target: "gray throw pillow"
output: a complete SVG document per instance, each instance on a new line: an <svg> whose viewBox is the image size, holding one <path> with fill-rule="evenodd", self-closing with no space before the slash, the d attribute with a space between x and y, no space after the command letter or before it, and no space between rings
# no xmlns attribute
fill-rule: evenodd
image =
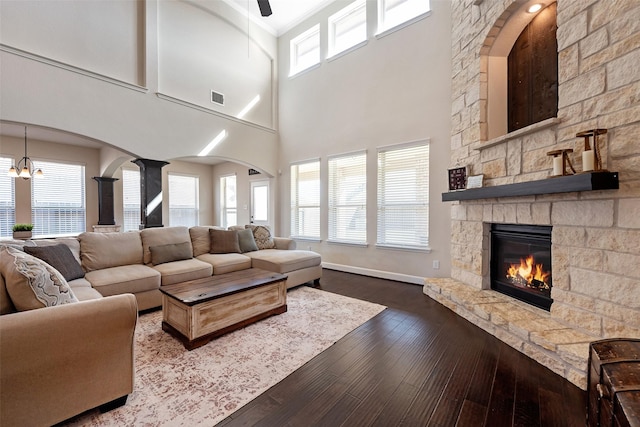
<svg viewBox="0 0 640 427"><path fill-rule="evenodd" d="M152 246L148 247L151 253L151 261L153 265L161 264L176 261L189 259L193 258L191 242L184 242L182 243L176 243Z"/></svg>
<svg viewBox="0 0 640 427"><path fill-rule="evenodd" d="M211 244L210 253L214 254L235 253L239 253L241 252L238 239L238 235L236 230L223 230L209 229Z"/></svg>
<svg viewBox="0 0 640 427"><path fill-rule="evenodd" d="M259 251L257 246L251 229L244 229L237 232L240 250L243 253L254 251Z"/></svg>
<svg viewBox="0 0 640 427"><path fill-rule="evenodd" d="M56 245L44 246L25 246L24 251L29 254L38 258L50 265L61 273L65 280L69 281L84 277L85 273L67 245L63 244L54 244Z"/></svg>

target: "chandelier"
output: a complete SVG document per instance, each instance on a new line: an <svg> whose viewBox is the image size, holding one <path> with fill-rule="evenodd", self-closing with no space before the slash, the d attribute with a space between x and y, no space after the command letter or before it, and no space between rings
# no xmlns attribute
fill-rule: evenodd
<svg viewBox="0 0 640 427"><path fill-rule="evenodd" d="M43 171L38 168L34 173L34 166L32 161L27 155L27 128L25 125L25 136L24 140L25 154L23 158L15 165L11 166L8 172L8 176L16 178L20 177L24 179L29 179L33 176L40 178L44 176Z"/></svg>

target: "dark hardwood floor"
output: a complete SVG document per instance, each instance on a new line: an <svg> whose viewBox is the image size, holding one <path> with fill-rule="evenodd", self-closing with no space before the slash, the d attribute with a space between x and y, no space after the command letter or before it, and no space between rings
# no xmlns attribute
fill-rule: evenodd
<svg viewBox="0 0 640 427"><path fill-rule="evenodd" d="M420 286L328 270L324 270L319 289L386 305L387 309L355 330L219 424L224 427L247 426L490 426L585 426L585 393L564 379L480 329L424 295Z"/></svg>

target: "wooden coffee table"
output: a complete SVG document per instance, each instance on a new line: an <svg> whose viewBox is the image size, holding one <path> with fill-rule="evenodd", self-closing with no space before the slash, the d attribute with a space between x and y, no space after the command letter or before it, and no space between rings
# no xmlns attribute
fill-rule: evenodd
<svg viewBox="0 0 640 427"><path fill-rule="evenodd" d="M287 312L285 283L287 276L259 269L252 268L235 272L227 273L170 285L161 286L163 318L162 329L179 339L189 351L202 345L217 337L275 314Z"/></svg>

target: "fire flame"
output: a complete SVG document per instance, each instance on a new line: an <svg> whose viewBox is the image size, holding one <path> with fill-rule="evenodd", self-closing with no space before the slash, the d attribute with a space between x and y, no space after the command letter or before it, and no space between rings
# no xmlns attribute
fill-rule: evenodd
<svg viewBox="0 0 640 427"><path fill-rule="evenodd" d="M511 264L507 272L507 277L513 280L530 286L534 280L538 283L543 283L548 286L548 279L551 273L543 271L543 264L534 264L534 257L530 254L526 259L521 259L519 265L515 264Z"/></svg>

